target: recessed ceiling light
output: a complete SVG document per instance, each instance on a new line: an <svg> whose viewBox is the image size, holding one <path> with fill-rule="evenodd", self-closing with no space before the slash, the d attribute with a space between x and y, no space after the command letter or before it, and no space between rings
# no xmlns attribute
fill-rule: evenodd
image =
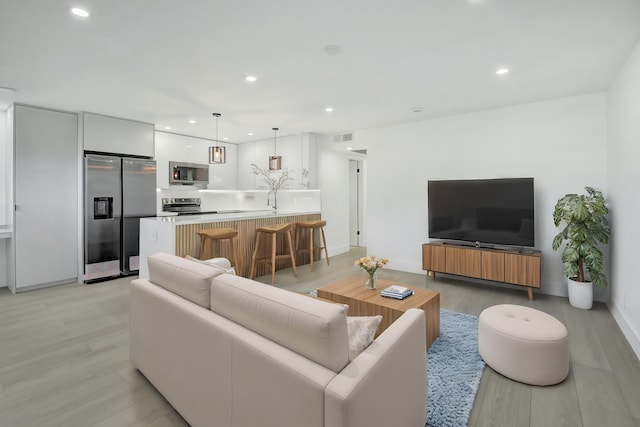
<svg viewBox="0 0 640 427"><path fill-rule="evenodd" d="M79 17L86 18L90 16L90 14L87 10L80 8L72 8L70 12Z"/></svg>
<svg viewBox="0 0 640 427"><path fill-rule="evenodd" d="M230 138L227 137L223 137L223 140L227 140Z"/></svg>
<svg viewBox="0 0 640 427"><path fill-rule="evenodd" d="M196 122L197 121L192 119L188 121L190 124L195 124Z"/></svg>
<svg viewBox="0 0 640 427"><path fill-rule="evenodd" d="M346 150L350 151L354 148L351 147L346 147Z"/></svg>
<svg viewBox="0 0 640 427"><path fill-rule="evenodd" d="M328 112L332 112L334 111L333 107L328 107L324 109L326 110L324 111Z"/></svg>
<svg viewBox="0 0 640 427"><path fill-rule="evenodd" d="M496 69L496 74L499 75L504 75L508 74L510 70L507 68L501 68L497 70Z"/></svg>
<svg viewBox="0 0 640 427"><path fill-rule="evenodd" d="M171 130L171 127L167 126L165 126L164 129L167 130Z"/></svg>
<svg viewBox="0 0 640 427"><path fill-rule="evenodd" d="M11 92L16 92L16 89L11 87L6 87L0 86L0 91Z"/></svg>
<svg viewBox="0 0 640 427"><path fill-rule="evenodd" d="M336 45L328 45L323 48L326 54L331 55L336 55L340 53L342 51L341 50L340 46Z"/></svg>
<svg viewBox="0 0 640 427"><path fill-rule="evenodd" d="M249 131L248 136L252 136L255 134L251 132L250 133Z"/></svg>
<svg viewBox="0 0 640 427"><path fill-rule="evenodd" d="M254 82L258 79L254 76L250 75L248 76L246 76L245 80L249 82Z"/></svg>

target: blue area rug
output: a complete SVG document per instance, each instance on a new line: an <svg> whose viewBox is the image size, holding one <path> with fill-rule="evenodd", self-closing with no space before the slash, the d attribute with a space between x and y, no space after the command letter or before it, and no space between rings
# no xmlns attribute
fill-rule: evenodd
<svg viewBox="0 0 640 427"><path fill-rule="evenodd" d="M427 427L466 427L468 422L485 364L479 355L477 342L478 318L474 316L445 310L441 310L441 328L440 335L428 350L427 359L428 383L428 408Z"/></svg>

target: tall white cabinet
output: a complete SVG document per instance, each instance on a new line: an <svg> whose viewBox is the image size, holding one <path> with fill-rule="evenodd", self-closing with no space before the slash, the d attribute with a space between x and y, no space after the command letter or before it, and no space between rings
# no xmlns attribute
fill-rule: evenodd
<svg viewBox="0 0 640 427"><path fill-rule="evenodd" d="M13 184L13 199L15 206L13 222L15 236L12 240L9 273L9 286L14 292L51 285L78 281L78 186L79 168L78 139L78 117L76 113L52 110L17 104L12 107L13 118L9 134L13 136L14 169Z"/></svg>

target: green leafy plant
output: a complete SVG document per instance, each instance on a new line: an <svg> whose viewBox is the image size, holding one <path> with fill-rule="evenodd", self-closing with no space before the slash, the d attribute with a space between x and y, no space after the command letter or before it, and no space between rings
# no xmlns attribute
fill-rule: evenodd
<svg viewBox="0 0 640 427"><path fill-rule="evenodd" d="M607 218L608 210L601 192L590 187L585 187L588 195L568 194L558 200L553 213L554 224L557 228L564 221L565 227L553 239L552 248L557 251L565 240L566 244L562 253L562 261L564 265L564 275L580 282L585 282L585 267L592 282L596 287L605 288L608 284L607 279L604 273L604 262L603 255L598 246L609 242L610 228Z"/></svg>

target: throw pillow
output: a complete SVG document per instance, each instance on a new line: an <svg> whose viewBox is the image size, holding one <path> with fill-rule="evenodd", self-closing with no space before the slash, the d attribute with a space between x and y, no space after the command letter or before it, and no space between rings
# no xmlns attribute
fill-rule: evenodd
<svg viewBox="0 0 640 427"><path fill-rule="evenodd" d="M353 360L365 349L373 342L374 337L382 318L381 314L376 316L347 316L347 322L349 349L349 361Z"/></svg>
<svg viewBox="0 0 640 427"><path fill-rule="evenodd" d="M190 260L196 262L208 265L216 268L226 273L235 275L236 273L234 267L225 268L220 266L217 262L216 263L217 258L215 258L207 260L201 260L193 257L189 255L186 255L185 258ZM227 262L226 258L219 258L225 260L225 262Z"/></svg>

